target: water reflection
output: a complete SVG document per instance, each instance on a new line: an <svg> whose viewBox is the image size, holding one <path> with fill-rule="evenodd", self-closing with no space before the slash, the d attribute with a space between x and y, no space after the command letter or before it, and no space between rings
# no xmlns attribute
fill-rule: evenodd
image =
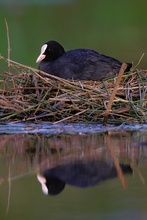
<svg viewBox="0 0 147 220"><path fill-rule="evenodd" d="M67 184L78 187L88 187L97 185L100 182L113 178L117 176L117 171L112 161L108 159L109 160L104 160L101 156L98 160L94 160L88 161L78 160L67 163L63 165L59 165L55 167L50 169L45 168L42 175L37 175L38 179L42 186L42 189L45 194L55 195L61 192L64 188L66 184ZM120 164L121 170L122 168L123 173L132 173L132 169L131 169L130 165L126 165Z"/></svg>
<svg viewBox="0 0 147 220"><path fill-rule="evenodd" d="M115 132L111 133L106 133L78 135L69 135L65 134L59 135L19 134L1 135L0 142L0 193L1 197L0 206L1 207L0 218L5 219L6 208L8 205L8 216L12 219L17 219L19 209L22 214L24 208L26 213L22 219L26 219L34 213L34 207L37 207L34 215L36 220L40 219L43 213L44 219L47 214L52 219L53 215L57 220L61 215L63 220L67 214L69 220L76 213L76 220L81 214L83 219L89 219L93 212L95 215L94 220L103 213L105 217L100 219L115 219L107 217L109 213L117 214L124 210L135 208L139 218L141 210L147 211L144 205L147 201L146 196L146 190L145 181L147 177L146 171L147 161L147 139L146 132L127 132L117 133ZM49 193L59 196L44 196L41 189L40 184L37 179L37 175L46 175L50 177L49 182L54 184L49 185ZM60 184L58 189L58 180ZM61 204L57 208L57 204Z"/></svg>
<svg viewBox="0 0 147 220"><path fill-rule="evenodd" d="M124 166L132 164L134 166L142 165L146 163L147 149L147 141L146 132L124 132L120 133L114 132L109 132L109 134L104 133L98 134L69 135L65 134L59 135L19 134L1 135L0 142L0 156L4 159L4 163L11 166L11 180L15 179L17 175L46 172L44 170L49 169L51 174L54 171L57 175L63 173L63 179L66 178L72 169L72 175L71 179L76 175L82 175L81 169L84 173L93 171L93 174L96 175L96 170L98 170L98 174L103 176L103 180L109 178L109 174L113 176L116 171L117 162ZM75 185L93 185L96 183L81 183L72 184ZM95 181L99 182L100 178L99 175ZM68 180L67 183L71 184L72 180ZM80 173L76 174L76 170L80 171ZM80 177L82 182L84 175ZM101 169L101 174L99 172Z"/></svg>

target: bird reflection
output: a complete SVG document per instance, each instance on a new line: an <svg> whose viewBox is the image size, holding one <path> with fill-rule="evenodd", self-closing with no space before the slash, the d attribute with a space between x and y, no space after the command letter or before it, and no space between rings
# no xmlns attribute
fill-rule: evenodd
<svg viewBox="0 0 147 220"><path fill-rule="evenodd" d="M42 189L45 194L50 195L56 195L60 193L64 189L66 184L77 187L81 187L81 188L94 186L98 184L103 181L117 177L117 172L115 167L113 163L111 163L101 160L95 160L93 161L89 161L85 162L81 161L76 161L56 166L56 167L44 169L42 173L37 175L37 177L42 186ZM131 173L132 173L132 169L131 169L130 165L120 164L120 166L124 174Z"/></svg>

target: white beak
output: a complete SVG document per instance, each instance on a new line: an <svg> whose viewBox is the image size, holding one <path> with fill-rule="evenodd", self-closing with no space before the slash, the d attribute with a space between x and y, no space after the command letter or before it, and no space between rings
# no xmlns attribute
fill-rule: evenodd
<svg viewBox="0 0 147 220"><path fill-rule="evenodd" d="M41 54L40 54L36 61L36 63L38 63L42 61L46 56L47 55Z"/></svg>
<svg viewBox="0 0 147 220"><path fill-rule="evenodd" d="M40 182L42 186L42 190L44 194L48 195L48 189L46 185L45 186L46 180L43 176L42 176L39 174L37 174L37 178L39 182Z"/></svg>
<svg viewBox="0 0 147 220"><path fill-rule="evenodd" d="M41 52L39 56L36 61L36 63L41 62L46 56L44 53L48 46L49 45L45 44L41 47Z"/></svg>

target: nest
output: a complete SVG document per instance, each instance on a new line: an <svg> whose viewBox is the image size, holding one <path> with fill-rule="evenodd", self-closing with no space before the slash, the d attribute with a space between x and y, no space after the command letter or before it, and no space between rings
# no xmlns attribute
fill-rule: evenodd
<svg viewBox="0 0 147 220"><path fill-rule="evenodd" d="M38 70L15 62L11 60L8 60L8 70L1 74L0 105L0 122L6 122L13 121L17 122L24 121L35 122L46 121L55 123L62 122L72 122L94 123L92 122L101 123L111 123L115 124L125 122L125 123L136 122L140 122L142 123L147 122L147 70L141 70L135 69L122 75L121 80L116 89L115 85L117 82L117 77L110 78L102 81L70 81L66 80L41 72ZM112 93L114 96L112 99Z"/></svg>

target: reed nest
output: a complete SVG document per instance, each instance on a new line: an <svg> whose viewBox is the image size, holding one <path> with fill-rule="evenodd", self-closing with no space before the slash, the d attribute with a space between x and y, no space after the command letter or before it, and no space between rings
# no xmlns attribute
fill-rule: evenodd
<svg viewBox="0 0 147 220"><path fill-rule="evenodd" d="M147 122L147 70L142 70L134 69L127 73L123 73L120 79L120 83L117 83L118 76L101 81L70 81L66 80L41 72L38 70L18 63L11 60L6 60L1 56L1 60L6 61L8 65L7 71L1 73L0 102L0 119L1 123L8 122L17 122L24 121L35 122L46 121L55 123L62 122L72 122L94 123L92 122L101 123L111 123L115 124L120 123L140 122L142 123ZM116 88L116 83L118 84Z"/></svg>

